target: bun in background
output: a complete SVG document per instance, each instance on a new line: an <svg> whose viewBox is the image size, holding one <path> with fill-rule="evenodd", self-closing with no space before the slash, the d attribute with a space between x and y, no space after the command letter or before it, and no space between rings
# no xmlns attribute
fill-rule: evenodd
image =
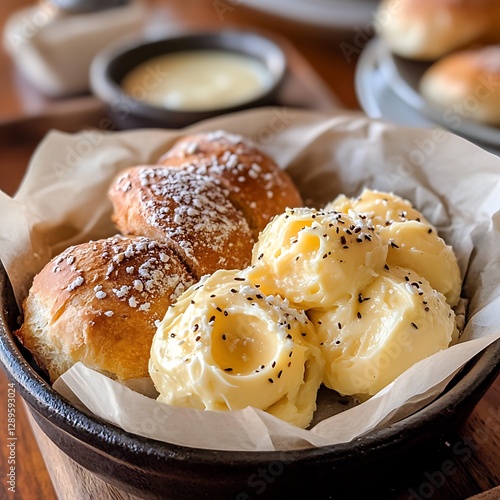
<svg viewBox="0 0 500 500"><path fill-rule="evenodd" d="M495 126L500 126L500 45L493 45L489 47L460 51L445 57L431 66L423 75L420 84L420 91L423 97L430 103L445 111L450 110L455 114L467 119Z"/></svg>
<svg viewBox="0 0 500 500"><path fill-rule="evenodd" d="M496 0L384 0L380 5L375 17L384 20L377 24L378 33L393 53L410 59L425 60L435 60L450 52L477 42L500 42L500 2Z"/></svg>

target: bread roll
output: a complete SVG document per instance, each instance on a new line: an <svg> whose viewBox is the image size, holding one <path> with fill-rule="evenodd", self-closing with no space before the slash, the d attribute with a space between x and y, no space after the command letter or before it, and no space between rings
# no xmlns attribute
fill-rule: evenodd
<svg viewBox="0 0 500 500"><path fill-rule="evenodd" d="M50 261L35 278L28 297L24 303L24 323L16 333L22 344L31 351L39 365L47 371L52 382L78 361L119 381L147 377L151 342L156 329L155 322L162 319L167 308L194 281L170 244L157 242L148 238L115 236L111 238L72 246Z"/></svg>
<svg viewBox="0 0 500 500"><path fill-rule="evenodd" d="M260 226L283 207L286 200L300 204L300 197L288 176L244 138L220 132L200 136L198 156L181 156L190 161L187 169L175 163L185 148L183 140L169 153L174 164L170 167L159 165L129 168L118 176L108 192L115 208L114 221L124 235L71 247L49 263L35 278L28 297L24 303L25 322L17 334L22 343L29 349L53 381L77 361L123 382L148 376L147 363L156 321L162 319L168 307L180 293L205 275L226 268L244 268L249 264L254 240ZM228 159L232 155L241 155L234 166L240 174L237 178L229 160L223 169L206 160L211 157ZM253 189L256 202L249 201ZM253 232L246 217L251 221Z"/></svg>
<svg viewBox="0 0 500 500"><path fill-rule="evenodd" d="M256 238L273 216L283 212L287 207L292 208L302 206L303 202L299 193L289 176L251 142L247 138L222 131L187 136L179 140L160 160L161 164L169 166L186 166L191 165L190 169L199 174L212 176L228 191L230 201L243 212Z"/></svg>
<svg viewBox="0 0 500 500"><path fill-rule="evenodd" d="M429 103L446 112L467 119L495 126L500 126L500 44L486 47L458 52L447 56L432 65L424 74L420 83L420 91L422 95Z"/></svg>
<svg viewBox="0 0 500 500"><path fill-rule="evenodd" d="M114 223L123 234L143 235L157 240L175 244L178 252L194 275L198 279L219 269L244 268L249 264L254 238L243 214L231 204L227 197L227 191L215 182L214 178L190 170L171 167L150 167L146 166L129 168L120 174L108 192L114 206Z"/></svg>
<svg viewBox="0 0 500 500"><path fill-rule="evenodd" d="M380 5L375 17L377 32L395 54L412 59L425 60L434 60L454 50L459 49L476 42L487 41L495 43L500 42L500 2L496 0L384 0Z"/></svg>

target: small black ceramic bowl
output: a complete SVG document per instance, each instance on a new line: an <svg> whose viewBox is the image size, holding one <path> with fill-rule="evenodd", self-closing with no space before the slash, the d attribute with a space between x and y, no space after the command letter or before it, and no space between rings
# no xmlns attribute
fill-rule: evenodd
<svg viewBox="0 0 500 500"><path fill-rule="evenodd" d="M160 128L178 128L222 114L260 106L275 104L280 89L286 74L287 64L286 57L280 46L269 38L255 32L234 30L226 30L215 32L187 34L162 39L137 41L124 45L114 46L105 50L98 54L91 65L90 76L92 90L107 106L108 112L118 129L123 129L151 127ZM147 104L141 99L135 99L125 92L120 84L126 75L138 65L158 56L173 53L199 50L219 50L252 58L261 63L270 78L270 84L254 97L237 105L207 110L193 111L176 110Z"/></svg>
<svg viewBox="0 0 500 500"><path fill-rule="evenodd" d="M247 500L251 498L366 498L392 498L388 491L403 481L422 464L436 471L440 464L438 452L445 438L464 421L500 371L500 342L494 343L468 363L454 379L440 397L419 412L383 429L373 431L349 443L296 451L276 452L238 452L207 450L177 446L134 435L104 421L75 409L38 374L28 361L29 356L16 342L12 332L17 327L18 311L10 283L0 262L0 360L42 431L62 450L75 461L107 482L141 498L184 499L224 499Z"/></svg>

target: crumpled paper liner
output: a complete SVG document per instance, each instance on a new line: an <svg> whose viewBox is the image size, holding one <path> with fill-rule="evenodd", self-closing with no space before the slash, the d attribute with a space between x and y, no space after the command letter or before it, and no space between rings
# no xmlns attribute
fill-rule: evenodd
<svg viewBox="0 0 500 500"><path fill-rule="evenodd" d="M370 431L413 413L433 400L467 361L500 337L500 159L462 139L443 131L405 128L371 120L355 112L327 115L286 108L268 108L230 115L207 121L181 131L145 130L109 134L91 130L73 135L51 132L35 152L25 179L14 200L0 192L0 210L10 215L0 221L0 256L7 270L19 303L26 295L33 277L50 258L72 244L108 236L116 232L110 220L111 206L105 194L116 172L130 165L154 163L182 134L221 129L250 136L292 176L309 204L320 207L341 192L351 196L359 193L363 187L392 191L411 200L438 229L457 254L464 282L464 293L468 300L467 321L459 343L414 365L389 386L367 401L319 422L310 430L299 429L262 411L251 408L233 412L211 412L166 406L131 390L78 363L55 382L54 387L70 400L130 432L176 444L200 448L227 450L286 450L348 442Z"/></svg>

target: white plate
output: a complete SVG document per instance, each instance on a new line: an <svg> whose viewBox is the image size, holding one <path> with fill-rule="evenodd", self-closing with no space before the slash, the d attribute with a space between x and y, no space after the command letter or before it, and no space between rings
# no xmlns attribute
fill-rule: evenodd
<svg viewBox="0 0 500 500"><path fill-rule="evenodd" d="M258 0L242 0L243 4L247 7L310 26L333 29L351 29L357 27L362 29L372 21L373 15L377 8L380 0Z"/></svg>
<svg viewBox="0 0 500 500"><path fill-rule="evenodd" d="M423 74L431 64L407 60L394 55L382 41L378 40L379 61L382 71L386 74L386 78L392 89L397 95L420 113L426 116L436 123L445 127L459 135L466 137L474 141L479 141L500 147L500 128L486 125L462 118L450 108L445 110L433 106L427 102L419 92L419 83Z"/></svg>
<svg viewBox="0 0 500 500"><path fill-rule="evenodd" d="M381 40L373 39L367 45L360 56L356 70L355 82L357 96L362 108L371 118L382 118L404 125L424 127L442 126L459 135L476 143L485 149L500 156L500 129L479 124L461 119L459 127L452 127L458 120L449 121L449 115L443 116L443 112L429 106L418 92L418 80L428 64L404 60L392 55Z"/></svg>

